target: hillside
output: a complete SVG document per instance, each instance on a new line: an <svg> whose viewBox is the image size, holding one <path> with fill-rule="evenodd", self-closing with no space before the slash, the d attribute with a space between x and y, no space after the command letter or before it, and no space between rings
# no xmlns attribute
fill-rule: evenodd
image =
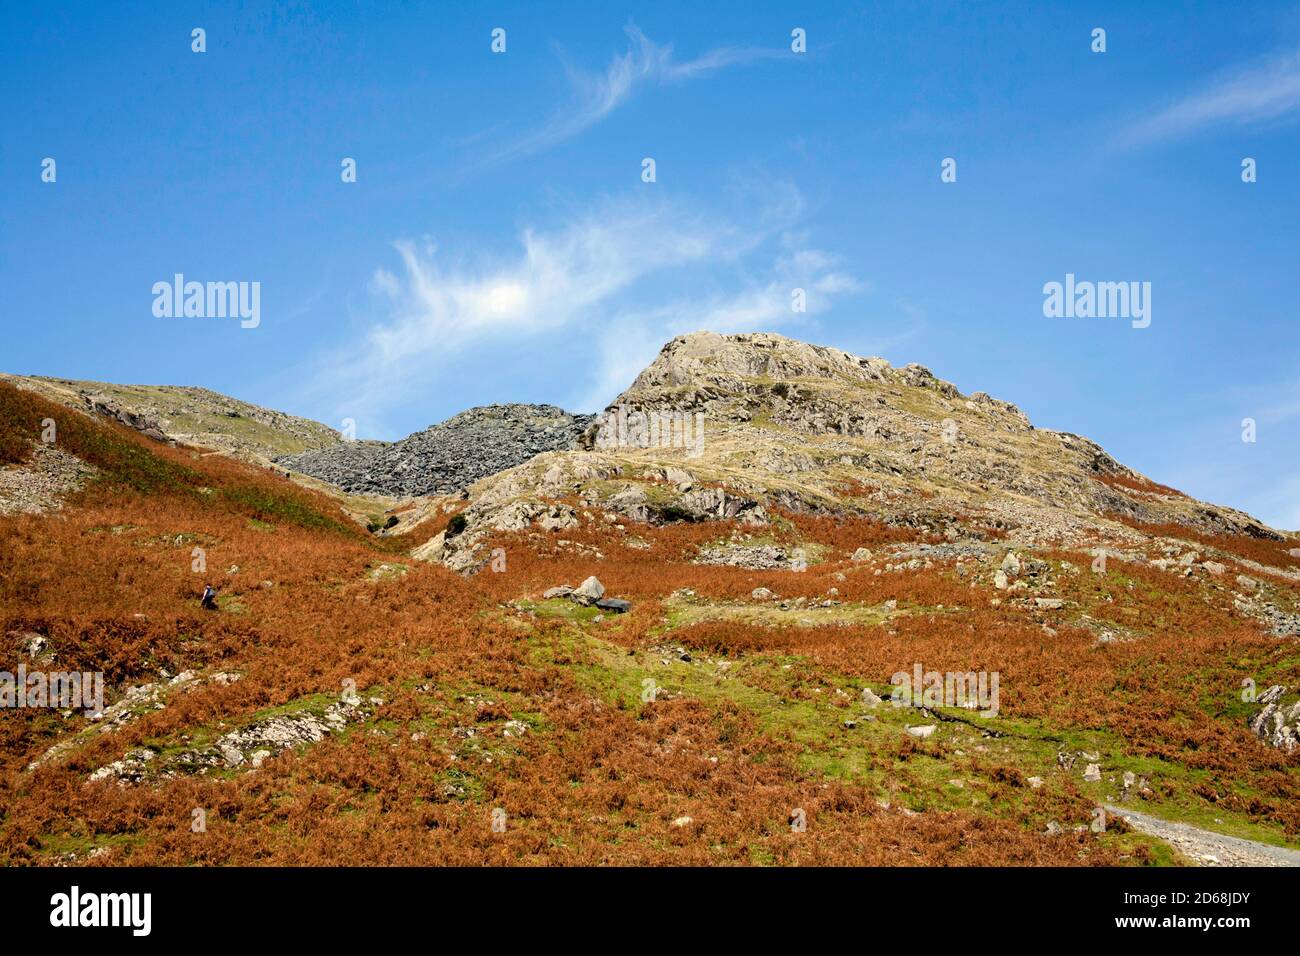
<svg viewBox="0 0 1300 956"><path fill-rule="evenodd" d="M124 385L33 376L17 376L0 373L0 379L65 406L110 417L154 437L228 453L250 461L264 463L276 457L330 447L343 441L340 433L318 422L254 405L204 388L176 386Z"/></svg>
<svg viewBox="0 0 1300 956"><path fill-rule="evenodd" d="M15 708L0 725L0 862L117 865L275 864L1110 865L1292 863L1300 858L1300 542L1232 509L1194 501L1123 466L1086 438L1034 428L1015 407L979 393L965 395L926 372L770 335L695 334L673 340L602 417L575 430L578 447L544 451L450 496L393 502L370 534L345 516L341 492L306 488L260 466L155 439L104 415L91 417L0 381L0 506L0 548L0 669L102 671L105 710ZM217 610L199 607L204 584L217 588ZM41 422L53 417L59 438L43 443ZM951 698L967 676L973 701Z"/></svg>

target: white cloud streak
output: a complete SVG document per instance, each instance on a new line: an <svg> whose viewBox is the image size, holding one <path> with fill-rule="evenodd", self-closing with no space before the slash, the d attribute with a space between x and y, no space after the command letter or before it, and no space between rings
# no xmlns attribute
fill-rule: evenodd
<svg viewBox="0 0 1300 956"><path fill-rule="evenodd" d="M1228 75L1204 89L1130 125L1120 137L1124 145L1143 145L1190 135L1203 129L1223 123L1243 125L1281 119L1300 110L1300 52L1278 56L1265 63Z"/></svg>
<svg viewBox="0 0 1300 956"><path fill-rule="evenodd" d="M541 127L500 152L493 158L497 161L513 159L538 152L574 137L599 123L634 96L639 89L655 85L666 86L698 79L728 67L780 56L783 51L766 49L725 47L710 51L693 60L680 61L675 57L672 44L657 44L645 36L636 26L629 24L625 29L630 41L626 53L615 55L603 73L590 73L569 65L567 72L573 91L573 101L563 110L556 113Z"/></svg>
<svg viewBox="0 0 1300 956"><path fill-rule="evenodd" d="M522 230L517 251L507 257L449 260L428 240L395 242L400 270L377 269L370 282L380 316L363 329L358 347L325 355L319 360L305 390L319 400L335 400L341 413L382 421L394 406L426 391L449 361L474 349L561 333L600 342L600 367L591 369L592 355L575 355L578 387L591 386L579 397L590 408L604 403L631 381L648 348L650 357L671 336L700 328L726 332L774 326L803 318L790 307L793 287L806 289L808 315L824 311L833 299L863 288L830 255L808 247L805 238L787 231L803 206L785 190L773 189L778 206L749 209L744 222L733 222L716 212L690 211L670 203L643 200L604 203L554 228Z"/></svg>

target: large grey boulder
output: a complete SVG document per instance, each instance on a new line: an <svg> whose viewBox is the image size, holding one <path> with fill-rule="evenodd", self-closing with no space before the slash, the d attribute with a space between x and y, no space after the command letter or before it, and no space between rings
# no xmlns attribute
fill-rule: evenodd
<svg viewBox="0 0 1300 956"><path fill-rule="evenodd" d="M601 582L594 576L590 576L580 584L570 597L575 600L585 605L591 605L600 600L605 595L605 589Z"/></svg>

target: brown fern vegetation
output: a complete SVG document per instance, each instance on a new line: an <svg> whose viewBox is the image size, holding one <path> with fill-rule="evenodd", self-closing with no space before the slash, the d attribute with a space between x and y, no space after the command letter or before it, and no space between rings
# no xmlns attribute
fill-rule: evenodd
<svg viewBox="0 0 1300 956"><path fill-rule="evenodd" d="M1151 536L1168 537L1192 541L1237 557L1275 568L1286 568L1300 570L1300 558L1289 553L1296 547L1296 540L1286 541L1248 535L1212 534L1183 524L1142 522L1127 516L1111 515L1114 519Z"/></svg>
<svg viewBox="0 0 1300 956"><path fill-rule="evenodd" d="M90 733L68 752L28 770L53 744L91 726L81 715L23 709L0 715L0 863L45 865L96 846L103 865L666 864L1098 865L1145 862L1149 854L1117 834L1042 836L1046 818L1086 823L1092 803L1070 784L1033 792L1009 757L883 734L851 775L809 763L808 746L741 699L686 694L643 704L600 686L618 672L609 662L673 641L755 667L750 687L798 706L823 700L817 688L875 686L918 661L933 669L1001 671L1003 712L1012 724L1116 734L1133 754L1181 768L1158 792L1300 831L1296 760L1260 748L1228 701L1242 676L1300 679L1294 654L1224 606L1208 604L1195 583L1125 566L1123 577L1061 576L1067 595L1099 620L1117 619L1144 638L1099 648L1088 629L1062 625L1049 637L1032 610L989 607L988 596L943 563L915 572L877 575L848 559L853 551L937 540L922 532L867 520L779 514L774 533L787 545L815 545L821 560L802 573L701 566L691 560L705 544L754 532L725 522L501 534L508 570L465 577L401 556L446 525L445 514L406 537L375 538L344 517L333 500L237 462L161 445L0 384L0 457L20 463L48 416L57 420L59 446L96 465L100 476L56 515L0 519L0 633L33 631L47 636L61 670L103 670L112 703L130 686L187 670L236 672L236 684L205 683L109 733ZM89 774L138 746L164 751L313 697L336 699L346 680L383 701L370 719L311 747L274 756L259 769L166 778L133 785L88 781ZM764 627L708 620L666 632L665 601L681 588L713 603L745 602L757 586L812 601L836 587L841 602L876 606L895 600L903 614L876 625ZM593 575L635 604L632 613L604 623L534 614L530 605L545 588ZM930 777L949 760L974 780L968 793L908 816L897 805L926 803ZM198 596L209 581L220 590L221 612L201 611ZM9 638L0 643L0 669L16 670L20 653ZM191 832L192 809L207 809L207 833ZM807 831L791 832L792 807L806 811ZM208 574L192 571L194 547L205 552ZM495 808L507 813L505 833L492 830ZM509 720L526 722L529 732L506 736ZM398 563L403 575L372 574Z"/></svg>
<svg viewBox="0 0 1300 956"><path fill-rule="evenodd" d="M1157 483L1140 476L1136 478L1121 474L1106 474L1097 474L1096 480L1109 487L1125 491L1133 491L1146 494L1153 494L1183 498L1187 497L1184 493L1174 488Z"/></svg>

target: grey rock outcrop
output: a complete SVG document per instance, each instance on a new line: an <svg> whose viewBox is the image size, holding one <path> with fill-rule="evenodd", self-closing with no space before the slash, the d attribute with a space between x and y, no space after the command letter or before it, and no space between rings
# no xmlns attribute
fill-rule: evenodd
<svg viewBox="0 0 1300 956"><path fill-rule="evenodd" d="M476 481L518 465L543 452L575 448L578 437L594 418L590 415L574 415L552 405L500 404L470 409L395 443L349 441L332 447L276 459L276 464L327 481L350 493L390 495L400 497L457 493Z"/></svg>
<svg viewBox="0 0 1300 956"><path fill-rule="evenodd" d="M1250 729L1263 741L1273 747L1290 752L1300 745L1300 700L1293 699L1287 702L1288 688L1282 685L1273 685L1258 698L1262 708L1250 721Z"/></svg>

